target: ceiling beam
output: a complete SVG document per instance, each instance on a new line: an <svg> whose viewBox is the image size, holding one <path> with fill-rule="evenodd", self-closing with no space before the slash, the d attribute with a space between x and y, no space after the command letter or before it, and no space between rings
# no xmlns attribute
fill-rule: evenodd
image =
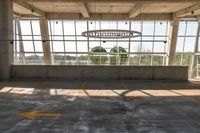
<svg viewBox="0 0 200 133"><path fill-rule="evenodd" d="M140 3L138 3L129 13L129 17L132 18L136 17L137 16L141 13L142 4Z"/></svg>
<svg viewBox="0 0 200 133"><path fill-rule="evenodd" d="M113 13L115 14L109 13L90 13L90 17L88 18L83 17L81 14L77 13L46 13L46 18L52 20L64 20L62 19L69 20L91 20L95 21L102 20L172 20L172 14L170 13L165 13L147 14L141 14L137 16L134 18L130 18L128 13Z"/></svg>
<svg viewBox="0 0 200 133"><path fill-rule="evenodd" d="M139 1L137 0L27 0L25 1L32 2L78 2L87 3L91 2L100 3L135 3ZM199 0L140 0L140 2L148 2L153 3L151 2L162 3L186 3L186 2L188 3L199 2Z"/></svg>
<svg viewBox="0 0 200 133"><path fill-rule="evenodd" d="M83 17L87 18L90 17L88 9L85 3L77 3L78 7L80 11L83 16Z"/></svg>
<svg viewBox="0 0 200 133"><path fill-rule="evenodd" d="M181 17L188 16L192 15L190 16L199 15L200 15L200 2L194 5L179 11L176 13L176 17Z"/></svg>
<svg viewBox="0 0 200 133"><path fill-rule="evenodd" d="M38 16L45 16L45 13L39 9L35 7L30 4L27 3L22 0L13 0L13 2L26 9L30 11L31 14Z"/></svg>
<svg viewBox="0 0 200 133"><path fill-rule="evenodd" d="M13 11L13 16L16 17L20 17L21 15L21 14Z"/></svg>

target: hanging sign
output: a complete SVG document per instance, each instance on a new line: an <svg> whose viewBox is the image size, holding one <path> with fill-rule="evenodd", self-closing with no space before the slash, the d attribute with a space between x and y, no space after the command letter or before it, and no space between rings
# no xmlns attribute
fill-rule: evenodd
<svg viewBox="0 0 200 133"><path fill-rule="evenodd" d="M96 38L111 39L117 39L130 38L137 37L141 36L141 32L128 30L117 30L109 29L106 29L102 30L91 30L83 32L82 31L82 36L92 38Z"/></svg>

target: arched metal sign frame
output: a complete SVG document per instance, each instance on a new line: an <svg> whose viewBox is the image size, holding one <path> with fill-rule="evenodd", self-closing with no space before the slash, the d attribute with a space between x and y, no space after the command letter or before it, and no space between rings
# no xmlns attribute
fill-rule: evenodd
<svg viewBox="0 0 200 133"><path fill-rule="evenodd" d="M141 32L129 30L118 30L108 29L104 29L102 30L91 30L82 32L82 36L92 38L96 38L111 39L117 39L132 38L138 37L142 36Z"/></svg>

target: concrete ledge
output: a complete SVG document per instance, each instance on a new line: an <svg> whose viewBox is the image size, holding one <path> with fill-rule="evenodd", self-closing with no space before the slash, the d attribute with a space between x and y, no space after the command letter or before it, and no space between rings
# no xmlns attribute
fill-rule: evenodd
<svg viewBox="0 0 200 133"><path fill-rule="evenodd" d="M50 65L52 66L44 65L13 65L12 68L12 79L148 79L153 80L151 79L158 80L172 80L187 81L188 79L188 67L182 66L58 66Z"/></svg>

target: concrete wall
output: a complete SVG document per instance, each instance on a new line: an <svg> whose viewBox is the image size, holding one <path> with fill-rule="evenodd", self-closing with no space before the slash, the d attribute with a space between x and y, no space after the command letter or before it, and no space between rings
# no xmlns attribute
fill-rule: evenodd
<svg viewBox="0 0 200 133"><path fill-rule="evenodd" d="M145 79L166 80L176 80L187 81L188 79L188 67L176 66L119 66L67 66L53 66L38 65L40 66L32 65L13 65L12 68L12 79Z"/></svg>

